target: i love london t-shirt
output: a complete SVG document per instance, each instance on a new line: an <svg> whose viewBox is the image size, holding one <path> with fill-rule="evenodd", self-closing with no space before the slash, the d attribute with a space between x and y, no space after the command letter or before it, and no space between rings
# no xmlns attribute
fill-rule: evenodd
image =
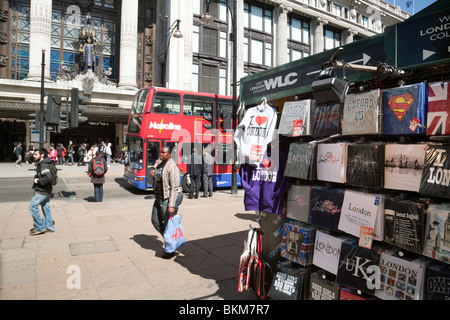
<svg viewBox="0 0 450 320"><path fill-rule="evenodd" d="M237 146L239 161L242 163L251 163L256 164L260 162L267 148L267 145L272 141L275 136L275 129L277 121L277 114L274 108L265 103L258 106L248 109L245 114L244 117L237 127L234 137Z"/></svg>

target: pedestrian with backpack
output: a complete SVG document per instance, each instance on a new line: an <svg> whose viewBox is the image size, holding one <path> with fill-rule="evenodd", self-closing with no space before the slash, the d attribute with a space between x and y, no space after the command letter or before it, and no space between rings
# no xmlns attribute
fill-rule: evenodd
<svg viewBox="0 0 450 320"><path fill-rule="evenodd" d="M103 158L101 148L96 153L94 158L89 162L88 170L91 181L94 185L94 197L96 202L103 202L103 185L105 182L105 175L108 169L106 162Z"/></svg>
<svg viewBox="0 0 450 320"><path fill-rule="evenodd" d="M33 155L33 159L36 163L36 174L33 180L33 185L34 195L31 200L29 209L34 221L34 226L30 231L31 236L42 234L49 232L55 232L54 223L50 207L50 199L52 194L53 186L56 182L56 168L53 161L48 156L48 151L45 149L37 149ZM42 219L39 209L40 205L42 209L43 217Z"/></svg>

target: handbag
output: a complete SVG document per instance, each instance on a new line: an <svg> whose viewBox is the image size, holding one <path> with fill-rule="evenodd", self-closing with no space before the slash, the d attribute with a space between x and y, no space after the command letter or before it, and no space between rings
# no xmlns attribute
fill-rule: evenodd
<svg viewBox="0 0 450 320"><path fill-rule="evenodd" d="M167 253L171 253L178 249L178 248L185 243L185 238L181 221L182 216L179 214L175 215L170 217L169 218L167 225L163 235L164 237L164 251Z"/></svg>
<svg viewBox="0 0 450 320"><path fill-rule="evenodd" d="M271 275L270 265L262 258L262 235L261 230L255 228L251 228L248 234L247 240L244 244L244 250L240 258L238 284L238 292L251 289L262 299L264 299L270 283L268 283L266 277ZM266 271L270 271L270 274L266 274Z"/></svg>

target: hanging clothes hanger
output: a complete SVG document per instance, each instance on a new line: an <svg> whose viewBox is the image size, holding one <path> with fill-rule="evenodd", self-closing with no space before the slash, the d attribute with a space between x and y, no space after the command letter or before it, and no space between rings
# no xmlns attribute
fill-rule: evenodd
<svg viewBox="0 0 450 320"><path fill-rule="evenodd" d="M268 107L269 105L267 101L267 99L268 98L264 97L261 99L262 103L257 106L257 109L260 111L262 111Z"/></svg>

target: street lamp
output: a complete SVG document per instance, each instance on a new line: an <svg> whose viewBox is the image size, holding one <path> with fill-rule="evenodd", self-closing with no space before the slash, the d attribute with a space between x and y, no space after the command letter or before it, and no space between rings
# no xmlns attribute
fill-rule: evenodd
<svg viewBox="0 0 450 320"><path fill-rule="evenodd" d="M167 60L167 56L171 38L173 37L177 39L179 39L183 37L183 35L181 31L180 30L180 26L181 20L177 18L171 25L168 29L168 31L165 35L166 38L168 38L167 45L165 48L164 55L164 69L162 73L163 79L162 84L163 82L164 87L166 87L166 80ZM166 22L169 16L165 16Z"/></svg>
<svg viewBox="0 0 450 320"><path fill-rule="evenodd" d="M232 32L230 35L230 39L233 43L232 64L232 71L233 69L232 78L232 114L233 132L237 131L236 130L237 116L237 46L236 39L237 31L236 16L237 8L236 0L232 0L233 8L230 8L230 0L226 1L227 9L229 10L232 22ZM232 183L231 194L237 194L237 178L236 149L236 145L233 139L233 153L232 176ZM209 11L210 2L223 3L219 0L206 0L206 12L202 15L201 20L205 23L210 23L214 21L212 16Z"/></svg>

